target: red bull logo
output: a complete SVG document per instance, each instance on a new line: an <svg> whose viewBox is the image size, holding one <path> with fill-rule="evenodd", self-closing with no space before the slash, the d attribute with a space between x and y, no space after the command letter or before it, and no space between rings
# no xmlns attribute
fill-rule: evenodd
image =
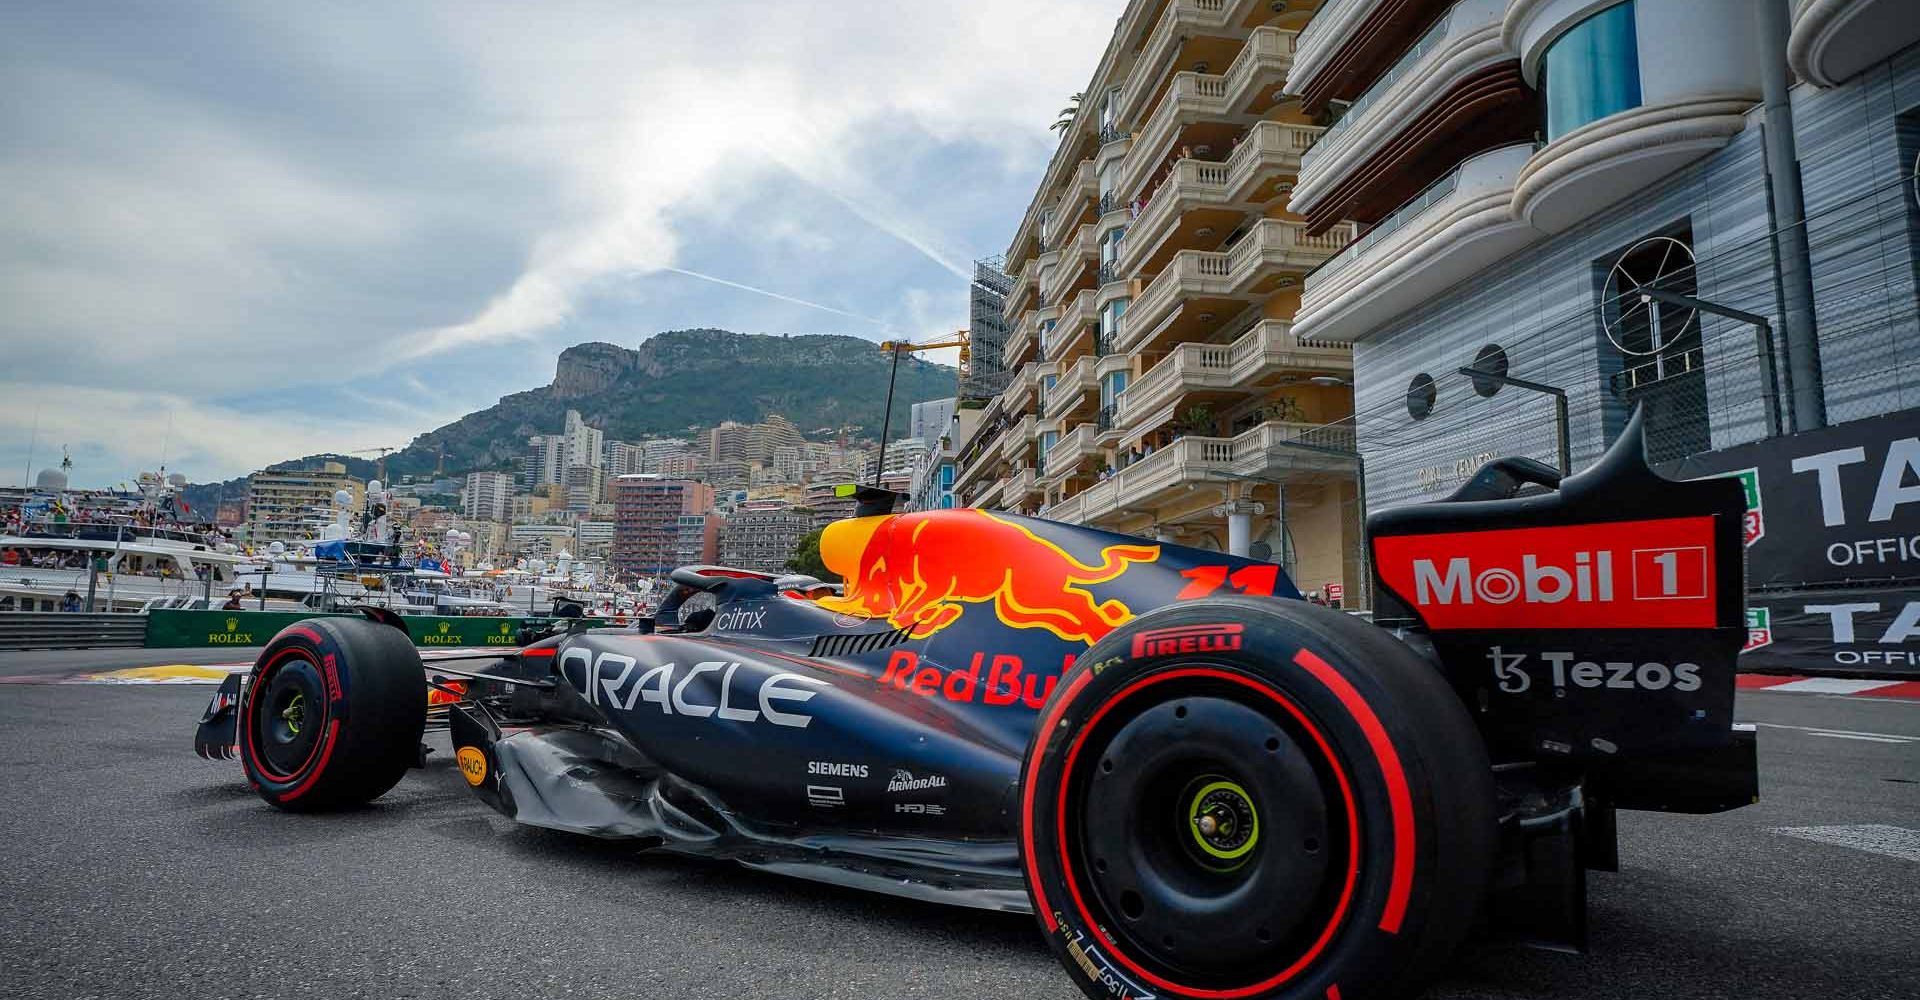
<svg viewBox="0 0 1920 1000"><path fill-rule="evenodd" d="M956 508L834 522L822 536L822 561L847 582L845 596L822 599L819 605L838 612L886 620L922 639L958 621L969 604L989 605L1002 622L1014 628L1042 628L1065 640L1094 643L1133 617L1131 610L1115 599L1099 603L1085 587L1117 579L1132 564L1154 562L1161 552L1156 544L1119 544L1103 547L1095 564L1083 563L1057 545L1018 524L978 510Z"/></svg>

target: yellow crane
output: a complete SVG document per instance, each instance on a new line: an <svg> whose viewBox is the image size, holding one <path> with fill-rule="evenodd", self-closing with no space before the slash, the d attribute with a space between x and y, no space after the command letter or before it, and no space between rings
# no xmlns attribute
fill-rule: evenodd
<svg viewBox="0 0 1920 1000"><path fill-rule="evenodd" d="M880 454L876 462L873 485L879 488L883 474L890 424L891 410L899 360L903 354L957 347L959 351L958 384L964 384L970 367L970 335L968 329L960 329L942 339L921 343L905 341L882 341L879 346L882 351L891 355L892 359L880 440Z"/></svg>
<svg viewBox="0 0 1920 1000"><path fill-rule="evenodd" d="M970 367L971 354L969 329L960 329L940 339L922 343L916 343L904 341L884 341L880 343L881 351L895 354L896 364L898 355L902 353L913 353L946 348L958 348L959 354L958 372L960 381L966 380Z"/></svg>

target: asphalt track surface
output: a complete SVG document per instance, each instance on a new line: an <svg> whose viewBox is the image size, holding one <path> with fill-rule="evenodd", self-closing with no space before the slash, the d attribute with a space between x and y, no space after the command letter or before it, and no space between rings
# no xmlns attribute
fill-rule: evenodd
<svg viewBox="0 0 1920 1000"><path fill-rule="evenodd" d="M885 898L511 825L473 800L444 752L371 808L345 815L304 817L276 814L244 788L237 764L204 763L190 753L191 730L210 687L0 684L0 997L522 997L719 998L1077 997L1027 917L987 914ZM1762 804L1715 817L1621 814L1622 871L1591 879L1592 952L1568 956L1482 941L1470 946L1430 997L1670 997L1783 998L1914 997L1920 969L1920 861L1783 836L1775 828L1866 824L1920 831L1920 702L1742 693L1738 717L1762 725ZM126 666L125 660L94 650L91 666Z"/></svg>

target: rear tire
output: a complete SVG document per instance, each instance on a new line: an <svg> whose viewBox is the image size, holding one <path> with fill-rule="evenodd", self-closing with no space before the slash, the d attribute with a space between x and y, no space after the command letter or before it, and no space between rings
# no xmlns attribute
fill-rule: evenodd
<svg viewBox="0 0 1920 1000"><path fill-rule="evenodd" d="M373 800L394 786L418 759L426 709L426 681L419 654L404 631L371 620L341 617L308 619L283 629L264 649L253 670L238 710L236 740L249 782L264 800L283 810L309 812L356 806Z"/></svg>
<svg viewBox="0 0 1920 1000"><path fill-rule="evenodd" d="M1487 891L1497 830L1492 773L1484 747L1459 699L1431 666L1385 632L1343 613L1301 602L1231 598L1178 604L1142 616L1093 646L1056 688L1028 750L1021 802L1022 845L1030 897L1052 948L1085 994L1100 1000L1143 994L1201 1000L1392 997L1414 993L1432 977L1472 926Z"/></svg>

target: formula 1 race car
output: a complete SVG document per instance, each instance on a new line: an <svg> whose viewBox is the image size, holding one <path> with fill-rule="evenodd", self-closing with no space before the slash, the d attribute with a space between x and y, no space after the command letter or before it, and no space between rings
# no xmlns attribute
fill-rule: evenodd
<svg viewBox="0 0 1920 1000"><path fill-rule="evenodd" d="M1583 945L1585 870L1615 868L1615 809L1721 812L1756 798L1754 735L1732 725L1735 657L1744 642L1742 489L1732 480L1666 482L1646 467L1637 420L1596 466L1566 479L1530 459L1495 460L1446 501L1389 510L1369 522L1377 620L1400 619L1397 631L1303 600L1278 565L1010 514L963 509L891 514L893 494L864 489L859 513L826 529L821 556L845 585L704 566L679 569L655 618L636 627L559 629L473 671L428 665L384 612L294 623L214 697L195 741L204 757L238 756L259 795L286 811L351 807L379 796L425 759L423 728L444 719L459 770L481 799L519 822L739 863L779 873L965 906L1032 912L1069 975L1089 997L1320 998L1395 996L1416 992L1476 926L1561 948Z"/></svg>

